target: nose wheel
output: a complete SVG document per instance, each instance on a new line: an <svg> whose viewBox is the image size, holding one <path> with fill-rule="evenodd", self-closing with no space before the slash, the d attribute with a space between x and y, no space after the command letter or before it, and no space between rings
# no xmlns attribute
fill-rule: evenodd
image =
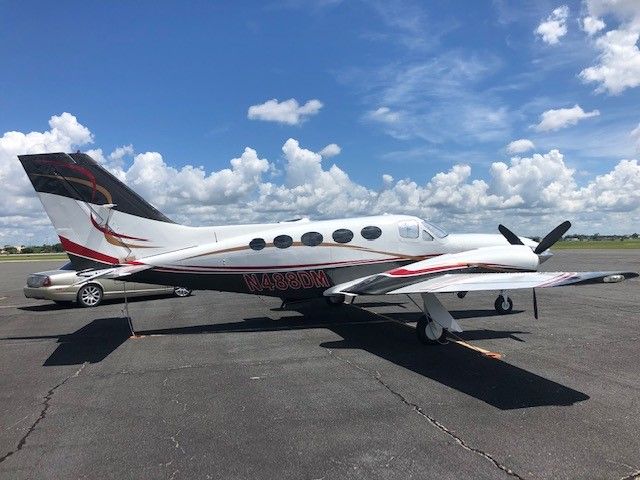
<svg viewBox="0 0 640 480"><path fill-rule="evenodd" d="M430 345L443 344L447 343L446 338L446 330L440 325L434 321L427 315L422 315L418 321L416 327L416 334L420 342L425 345Z"/></svg>
<svg viewBox="0 0 640 480"><path fill-rule="evenodd" d="M494 307L497 312L502 315L510 313L513 309L513 302L507 295L501 294L496 298L494 303Z"/></svg>

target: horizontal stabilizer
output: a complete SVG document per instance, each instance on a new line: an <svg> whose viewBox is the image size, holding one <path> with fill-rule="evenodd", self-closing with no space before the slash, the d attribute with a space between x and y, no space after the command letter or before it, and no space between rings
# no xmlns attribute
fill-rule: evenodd
<svg viewBox="0 0 640 480"><path fill-rule="evenodd" d="M77 275L83 279L73 284L76 285L83 284L93 280L101 278L108 279L118 280L131 275L148 269L152 267L151 265L141 264L137 264L133 265L127 265L104 269L94 270L90 270L80 271Z"/></svg>

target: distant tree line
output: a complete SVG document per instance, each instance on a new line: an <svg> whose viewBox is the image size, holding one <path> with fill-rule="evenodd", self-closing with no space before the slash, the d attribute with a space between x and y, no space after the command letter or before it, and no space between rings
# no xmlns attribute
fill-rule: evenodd
<svg viewBox="0 0 640 480"><path fill-rule="evenodd" d="M28 246L18 246L6 245L1 249L0 253L7 254L18 254L59 253L64 252L61 243L55 244L48 244Z"/></svg>
<svg viewBox="0 0 640 480"><path fill-rule="evenodd" d="M622 235L602 235L598 233L592 234L573 234L567 235L562 238L566 241L614 241L635 240L639 238L639 234L637 233Z"/></svg>

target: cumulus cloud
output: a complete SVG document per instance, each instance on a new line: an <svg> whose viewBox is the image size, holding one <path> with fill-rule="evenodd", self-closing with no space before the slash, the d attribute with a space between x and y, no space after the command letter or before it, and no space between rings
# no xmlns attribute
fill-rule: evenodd
<svg viewBox="0 0 640 480"><path fill-rule="evenodd" d="M541 22L536 29L535 33L540 36L545 43L552 45L558 44L561 38L566 35L567 31L566 21L569 14L569 10L568 6L564 5L553 10L551 14L547 17L545 21Z"/></svg>
<svg viewBox="0 0 640 480"><path fill-rule="evenodd" d="M619 94L628 88L633 88L640 85L640 51L637 46L640 35L640 2L633 0L586 0L588 14L583 20L583 28L588 34L593 36L607 27L600 18L607 15L619 21L617 28L610 30L595 38L595 46L600 52L596 64L581 71L580 78L586 83L592 82L597 84L596 93L602 93L606 92L612 95Z"/></svg>
<svg viewBox="0 0 640 480"><path fill-rule="evenodd" d="M69 152L93 142L93 136L89 129L79 123L74 115L66 112L50 118L48 131L23 133L15 131L5 132L0 139L0 183L3 188L3 194L0 198L0 243L28 243L31 238L47 239L49 241L56 241L48 220L16 155L50 152Z"/></svg>
<svg viewBox="0 0 640 480"><path fill-rule="evenodd" d="M293 125L297 125L305 121L311 116L316 115L324 105L319 100L315 99L307 101L304 105L300 105L296 99L291 99L280 102L276 99L269 100L264 103L250 106L248 110L248 118L252 120L257 120L268 121Z"/></svg>
<svg viewBox="0 0 640 480"><path fill-rule="evenodd" d="M595 17L587 16L582 19L582 29L590 36L594 35L606 27L605 23L600 19Z"/></svg>
<svg viewBox="0 0 640 480"><path fill-rule="evenodd" d="M121 173L125 163L125 158L134 156L134 151L133 146L130 144L118 147L112 152L105 156L101 148L86 150L86 153L90 155L93 159L100 163L112 173L117 176L120 180L124 181L124 178Z"/></svg>
<svg viewBox="0 0 640 480"><path fill-rule="evenodd" d="M334 143L326 145L323 149L318 152L323 158L329 158L337 155L341 153L341 147L338 145Z"/></svg>
<svg viewBox="0 0 640 480"><path fill-rule="evenodd" d="M585 0L584 3L587 10L588 16L599 19L607 15L611 15L620 21L632 25L637 24L640 19L640 6L636 0Z"/></svg>
<svg viewBox="0 0 640 480"><path fill-rule="evenodd" d="M609 172L578 182L575 173L558 150L492 163L484 178L478 178L469 164L457 164L422 181L409 178L394 179L390 174L382 174L382 184L373 188L354 182L344 170L335 164L326 164L321 153L305 148L297 139L289 138L282 147L284 165L274 177L274 165L249 146L225 168L215 171L189 165L178 168L167 162L159 152L136 153L127 145L105 155L99 148L91 151L96 160L127 159L124 166L110 166L115 174L149 201L178 222L194 225L245 223L281 220L294 217L334 218L372 214L403 213L429 218L457 231L493 231L497 223L507 223L522 234L542 234L560 219L569 217L581 232L634 231L640 223L640 166L635 158L622 160ZM23 152L66 151L89 145L94 137L74 116L53 116L48 132L9 132L0 137L0 180L6 189L0 201L0 243L55 242L55 234L15 155Z"/></svg>
<svg viewBox="0 0 640 480"><path fill-rule="evenodd" d="M157 152L147 152L136 155L131 166L121 174L127 183L144 197L153 199L155 205L159 207L168 206L174 213L176 202L180 203L180 199L187 199L190 205L220 205L239 201L247 197L262 182L262 177L270 168L270 163L265 159L260 159L255 150L247 147L241 156L230 161L230 167L208 174L203 168L189 165L177 169L166 164L161 154Z"/></svg>
<svg viewBox="0 0 640 480"><path fill-rule="evenodd" d="M507 153L511 154L515 154L522 153L535 148L534 144L531 140L527 139L519 139L511 142L507 145L506 149Z"/></svg>
<svg viewBox="0 0 640 480"><path fill-rule="evenodd" d="M596 45L601 52L598 65L586 68L580 72L580 76L584 82L596 82L600 84L597 88L597 92L607 92L613 95L619 94L626 89L640 86L640 51L637 45L640 35L639 31L621 30L611 30L596 40Z"/></svg>
<svg viewBox="0 0 640 480"><path fill-rule="evenodd" d="M551 109L546 111L541 114L539 123L534 126L535 130L542 132L553 131L577 124L581 120L597 116L601 113L597 109L590 112L586 112L577 104L571 108Z"/></svg>

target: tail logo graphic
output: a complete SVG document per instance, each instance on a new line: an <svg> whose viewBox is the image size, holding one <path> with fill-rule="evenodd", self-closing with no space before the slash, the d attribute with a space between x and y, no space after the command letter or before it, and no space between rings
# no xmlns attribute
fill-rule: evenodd
<svg viewBox="0 0 640 480"><path fill-rule="evenodd" d="M81 174L83 178L51 174L33 173L34 176L50 178L55 180L64 181L91 188L91 192L90 203L96 203L96 194L99 193L104 197L105 203L113 203L113 199L111 193L104 187L98 184L95 177L91 171L83 166L51 160L43 159L36 162L72 170ZM158 248L154 246L125 242L123 239L147 242L149 239L140 238L117 233L112 230L106 225L100 225L91 213L90 215L91 223L98 230L102 232L107 242L112 245L129 249L134 248Z"/></svg>
<svg viewBox="0 0 640 480"><path fill-rule="evenodd" d="M90 217L92 225L103 234L105 238L110 244L126 248L159 248L155 246L137 244L124 242L122 239L134 240L138 241L147 242L149 239L140 238L117 233L112 230L107 226L100 225L96 220L92 213Z"/></svg>

